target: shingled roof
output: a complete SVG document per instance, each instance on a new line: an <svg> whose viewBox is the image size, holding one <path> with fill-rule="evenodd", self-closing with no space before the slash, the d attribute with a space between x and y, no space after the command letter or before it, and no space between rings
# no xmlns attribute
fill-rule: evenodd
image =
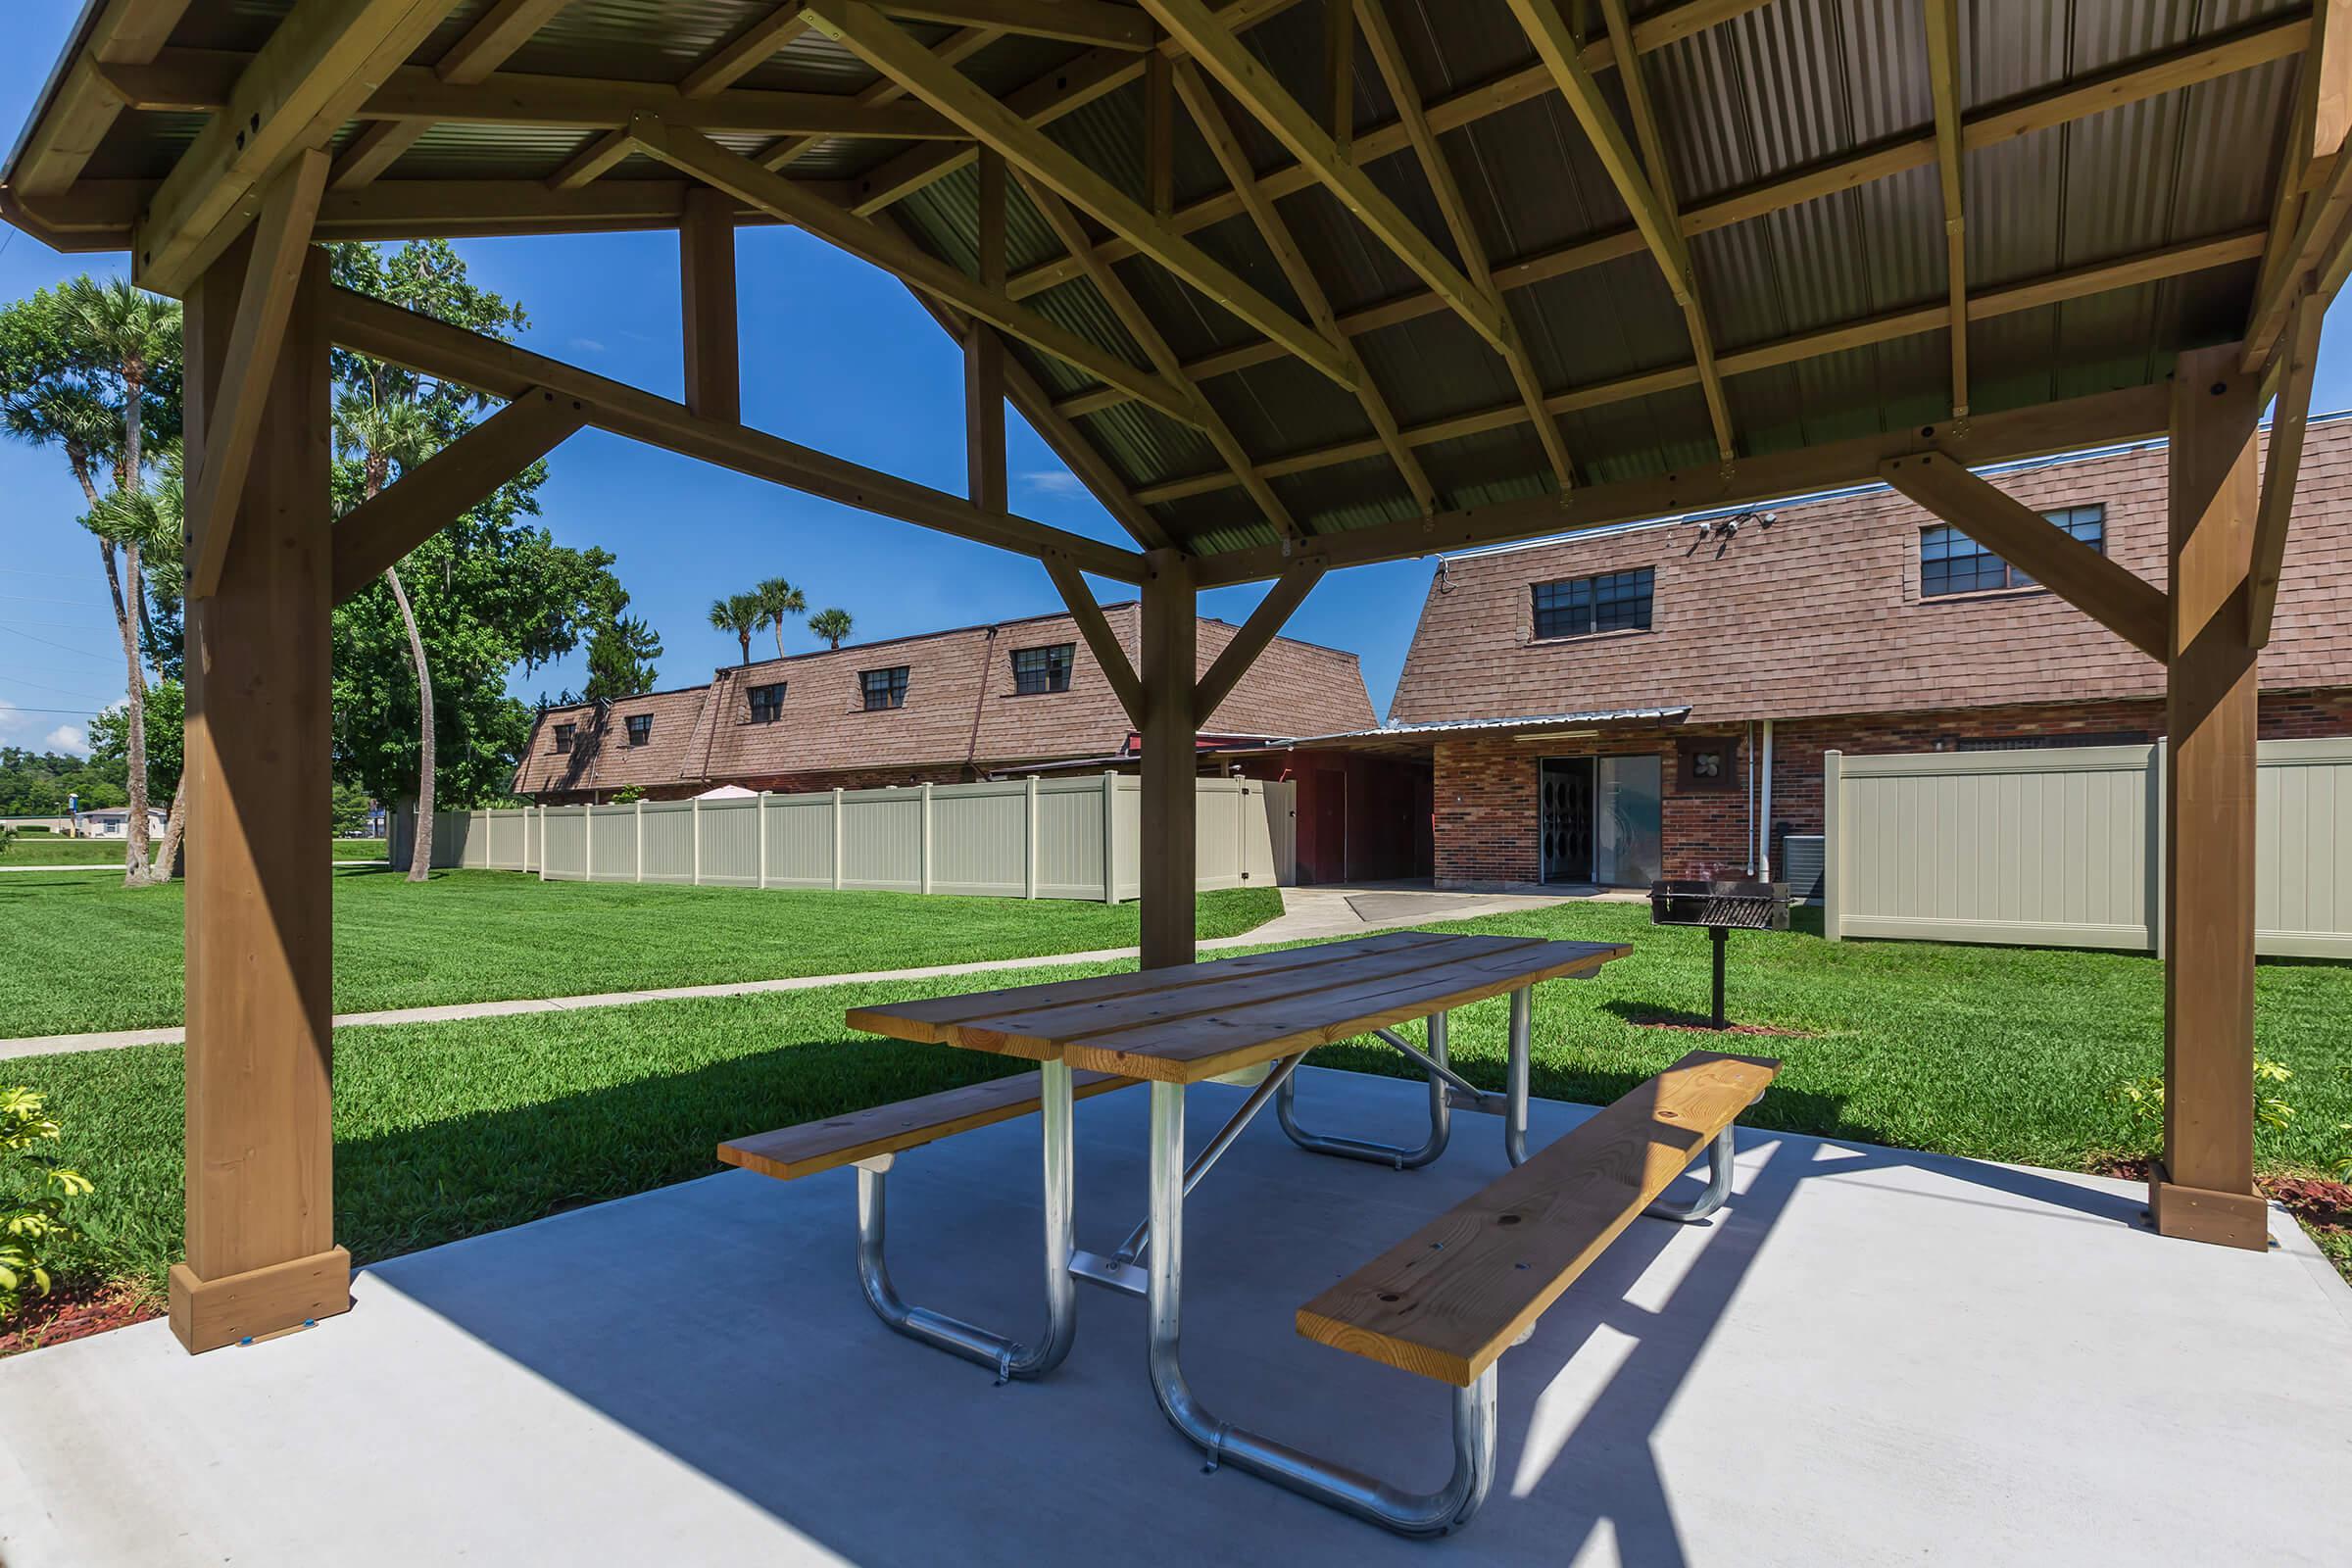
<svg viewBox="0 0 2352 1568"><path fill-rule="evenodd" d="M961 766L979 770L1108 755L1126 743L1131 724L1069 614L1051 614L808 653L719 669L710 685L543 711L515 776L514 793L528 795L721 783L736 780ZM1270 737L1365 727L1373 722L1373 710L1355 655L1289 638L1276 638L1202 727L1217 735ZM1072 679L1066 692L1016 695L1009 657L1015 649L1073 644ZM860 672L903 666L908 669L905 707L869 711L862 708ZM1105 615L1132 662L1139 652L1140 609L1133 602L1103 607ZM1199 623L1199 666L1203 672L1237 628L1205 616ZM785 686L780 719L752 722L748 692L773 683ZM634 749L625 744L625 718L633 713L654 716L650 742ZM559 722L577 725L574 752L557 756L551 734Z"/></svg>

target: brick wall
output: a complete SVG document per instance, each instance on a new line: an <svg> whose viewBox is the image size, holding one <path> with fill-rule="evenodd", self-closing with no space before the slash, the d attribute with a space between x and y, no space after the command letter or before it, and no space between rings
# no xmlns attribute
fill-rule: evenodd
<svg viewBox="0 0 2352 1568"><path fill-rule="evenodd" d="M1600 736L1530 743L1503 736L1441 741L1435 753L1436 876L1441 886L1540 879L1538 773L1543 757L1657 754L1661 757L1663 874L1670 877L1737 876L1747 867L1748 804L1745 729L1613 729ZM1902 714L1848 715L1775 723L1771 825L1774 865L1782 863L1781 837L1823 830L1823 754L1832 748L1850 755L1955 751L1960 741L2068 735L2090 741L2125 734L2153 740L2166 731L2161 700L2023 706ZM2352 690L2264 693L2260 701L2260 737L2266 739L2352 736ZM1738 789L1700 793L1678 787L1679 737L1711 734L1739 737L1734 771Z"/></svg>

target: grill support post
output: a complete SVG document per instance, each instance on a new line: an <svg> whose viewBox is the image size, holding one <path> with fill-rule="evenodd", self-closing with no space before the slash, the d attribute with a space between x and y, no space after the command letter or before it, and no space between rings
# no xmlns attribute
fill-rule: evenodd
<svg viewBox="0 0 2352 1568"><path fill-rule="evenodd" d="M1712 1000L1711 1026L1719 1032L1727 1027L1726 1003L1726 960L1729 930L1726 926L1716 925L1709 928L1712 951Z"/></svg>

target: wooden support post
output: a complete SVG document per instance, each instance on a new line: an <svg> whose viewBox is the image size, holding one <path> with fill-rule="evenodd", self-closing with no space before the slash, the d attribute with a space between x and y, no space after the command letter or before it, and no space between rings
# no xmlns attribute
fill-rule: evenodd
<svg viewBox="0 0 2352 1568"><path fill-rule="evenodd" d="M687 192L679 230L684 332L686 404L697 416L741 423L740 366L734 204L727 195L708 187L696 187Z"/></svg>
<svg viewBox="0 0 2352 1568"><path fill-rule="evenodd" d="M330 414L323 252L307 257L271 368L235 363L230 352L246 271L244 246L233 245L199 276L186 297L187 441L200 449L209 418L234 398L229 376L271 374L244 484L210 519L234 530L212 594L186 607L188 849L186 903L185 1258L169 1272L170 1326L184 1348L198 1352L345 1311L349 1305L350 1254L333 1242L330 982L331 884L318 846L329 833Z"/></svg>
<svg viewBox="0 0 2352 1568"><path fill-rule="evenodd" d="M1196 906L1197 733L1194 691L1197 674L1197 600L1187 558L1173 549L1147 552L1147 577L1142 585L1141 680L1146 711L1143 729L1141 844L1141 966L1147 968L1190 964L1195 960Z"/></svg>
<svg viewBox="0 0 2352 1568"><path fill-rule="evenodd" d="M2171 659L2168 664L2163 950L2166 991L2164 1156L2151 1181L2151 1212L2160 1233L2258 1250L2267 1246L2267 1208L2252 1185L2257 656L2246 637L2246 595L2259 492L2255 441L2260 376L2239 370L2243 345L2230 344L2181 355L2173 383L2169 486Z"/></svg>
<svg viewBox="0 0 2352 1568"><path fill-rule="evenodd" d="M968 500L986 511L1001 513L1008 508L1004 405L1004 351L1002 339L988 323L974 319L967 324L964 348ZM1001 292L1007 276L1005 209L1006 170L1002 154L983 147L978 160L978 280L983 288Z"/></svg>

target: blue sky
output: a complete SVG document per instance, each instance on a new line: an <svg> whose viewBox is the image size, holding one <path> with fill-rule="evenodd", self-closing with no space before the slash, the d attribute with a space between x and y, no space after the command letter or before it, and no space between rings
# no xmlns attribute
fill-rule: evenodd
<svg viewBox="0 0 2352 1568"><path fill-rule="evenodd" d="M561 543L612 550L622 582L666 644L659 671L663 687L699 682L739 656L733 637L706 625L709 601L774 574L803 585L812 607L842 606L856 616L858 641L1049 611L1059 605L1041 568L1025 559L859 513L589 430L554 454L543 520ZM960 369L956 348L896 280L793 229L758 228L740 236L745 420L790 439L955 493L963 485ZM0 744L77 748L89 713L122 696L122 670L93 542L74 520L83 504L59 455L0 441ZM682 369L674 235L652 233L464 242L474 278L527 308L529 347L671 397L680 396ZM1292 634L1359 653L1376 710L1386 710L1429 579L1430 564L1410 561L1330 574L1290 621ZM13 144L82 0L11 0L10 49L0 52L0 146ZM1008 417L1014 510L1098 538L1126 537L1017 415ZM101 277L124 270L121 255L60 256L29 235L0 226L0 301L88 271ZM2333 410L2352 402L2352 351L2334 347L2323 355L2317 405ZM585 680L578 656L509 682L525 700ZM1263 593L1256 586L1203 594L1203 612L1240 620ZM804 630L786 633L788 650L820 646ZM1105 600L1126 591L1099 582Z"/></svg>

